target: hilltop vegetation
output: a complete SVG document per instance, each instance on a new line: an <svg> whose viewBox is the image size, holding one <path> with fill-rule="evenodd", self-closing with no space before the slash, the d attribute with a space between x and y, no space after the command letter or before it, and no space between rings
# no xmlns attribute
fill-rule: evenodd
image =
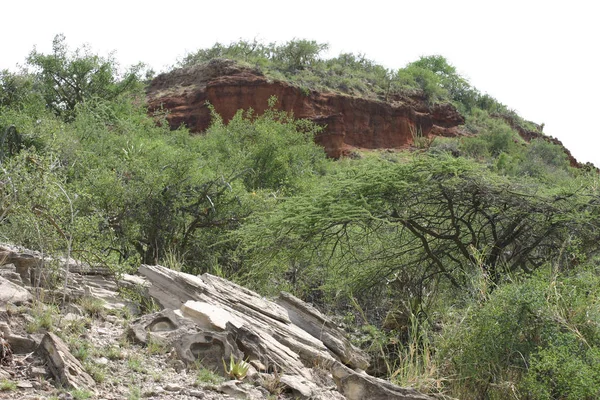
<svg viewBox="0 0 600 400"><path fill-rule="evenodd" d="M187 55L179 65L190 65L217 57L232 58L259 68L270 77L286 79L309 90L325 88L349 94L390 100L402 93L423 96L431 102L452 102L466 117L465 129L474 135L417 142L412 152L364 154L356 159L330 161L312 139L322 128L272 108L261 116L242 110L226 125L216 113L206 135L192 136L184 127L171 132L160 114L149 116L144 105L144 77L142 65L121 74L114 59L99 57L86 48L70 52L63 37L55 38L53 54L30 53L27 72L0 74L0 239L47 253L62 254L111 267L117 274L134 270L141 263L156 263L194 274L208 272L235 280L267 294L285 289L340 317L374 358L373 371L400 384L466 399L594 399L600 396L600 318L598 256L600 241L599 179L597 172L571 168L562 148L539 138L526 145L504 116L529 129L538 129L492 98L471 87L442 56L425 57L393 72L359 55L344 54L328 60L320 57L325 45L299 39L282 45L240 41L227 46L219 45Z"/></svg>

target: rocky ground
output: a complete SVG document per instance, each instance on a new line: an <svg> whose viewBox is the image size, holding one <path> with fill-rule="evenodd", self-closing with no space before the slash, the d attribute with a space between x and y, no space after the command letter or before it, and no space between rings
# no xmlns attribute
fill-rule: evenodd
<svg viewBox="0 0 600 400"><path fill-rule="evenodd" d="M159 266L141 266L137 276L121 275L117 281L110 272L85 266L73 260L53 260L7 245L0 245L0 399L265 399L348 400L371 399L425 400L430 398L409 388L401 388L362 372L369 365L367 356L351 344L331 321L311 306L288 294L283 294L273 302L223 279L206 274L198 277L173 271Z"/></svg>

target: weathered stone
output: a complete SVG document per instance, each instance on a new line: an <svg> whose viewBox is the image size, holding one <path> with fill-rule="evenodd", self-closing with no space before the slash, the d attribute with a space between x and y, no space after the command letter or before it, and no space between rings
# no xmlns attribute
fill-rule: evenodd
<svg viewBox="0 0 600 400"><path fill-rule="evenodd" d="M362 400L366 399L373 400L433 400L433 398L420 393L413 389L400 387L382 379L376 378L365 373L355 372L337 361L330 369L339 391L345 396L347 400Z"/></svg>
<svg viewBox="0 0 600 400"><path fill-rule="evenodd" d="M399 148L412 144L414 132L419 128L424 135L457 136L460 132L458 126L464 124L464 118L452 104L430 104L423 95L394 95L386 98L372 99L331 92L305 91L287 82L268 78L258 70L242 66L234 61L220 59L186 68L176 69L154 78L147 92L147 98L150 110L168 110L167 119L171 127L178 128L185 124L192 132L199 133L207 129L211 121L210 109L205 104L210 103L225 122L229 121L240 108L253 109L258 116L266 110L271 96L277 96L276 108L292 113L296 118L308 119L325 127L323 133L316 136L315 141L323 146L328 155L335 158L348 154L352 148Z"/></svg>
<svg viewBox="0 0 600 400"><path fill-rule="evenodd" d="M211 327L215 330L222 330L225 323L227 332L235 337L236 346L250 363L256 365L264 365L308 378L309 374L307 368L314 365L317 361L334 361L332 355L319 340L290 322L286 309L261 297L256 293L220 278L205 273L202 278L170 270L163 267L142 265L139 270L152 284L148 292L163 305L182 306L182 314L193 315L205 327ZM201 303L188 302L195 299ZM217 314L216 309L222 310Z"/></svg>
<svg viewBox="0 0 600 400"><path fill-rule="evenodd" d="M11 303L17 305L19 305L32 299L32 296L30 292L24 288L0 276L0 303Z"/></svg>
<svg viewBox="0 0 600 400"><path fill-rule="evenodd" d="M366 369L369 364L368 357L366 353L351 344L349 340L344 337L332 321L321 313L314 307L302 301L291 294L282 292L276 302L287 310L290 320L296 325L316 338L322 341L325 345L331 351L345 364L353 368Z"/></svg>
<svg viewBox="0 0 600 400"><path fill-rule="evenodd" d="M177 272L158 266L142 265L139 270L151 284L147 291L164 306L179 306L182 312L167 310L142 318L138 328L134 328L135 335L145 340L158 326L165 326L179 357L188 364L200 358L205 366L216 371L222 370L222 362L233 354L235 360L246 360L259 371L284 373L281 383L298 397L306 399L341 399L344 395L350 399L406 399L421 400L429 398L411 389L404 389L389 383L352 370L346 364L358 369L365 368L368 364L365 353L354 347L335 324L313 307L290 295L282 294L275 305L257 294L225 280L208 274L199 277ZM336 371L335 382L340 392L332 390L333 381L329 378L328 391L315 383L312 368L319 364L326 370L332 368ZM229 383L227 395L244 396L237 385ZM185 323L187 317L191 318L196 324Z"/></svg>
<svg viewBox="0 0 600 400"><path fill-rule="evenodd" d="M33 386L31 382L29 381L21 380L17 382L17 388L22 389L29 389L33 388Z"/></svg>
<svg viewBox="0 0 600 400"><path fill-rule="evenodd" d="M173 392L178 392L182 390L182 387L179 385L171 383L167 383L164 388L166 391Z"/></svg>
<svg viewBox="0 0 600 400"><path fill-rule="evenodd" d="M80 363L69 351L65 343L57 336L50 332L46 333L38 349L41 355L46 359L49 368L56 381L65 387L70 388L95 391L95 382L84 370Z"/></svg>
<svg viewBox="0 0 600 400"><path fill-rule="evenodd" d="M8 244L2 243L0 246L0 265L9 264L14 264L16 272L20 275L23 282L28 285L33 285L45 282L46 274L49 271L44 266L54 262L61 266L60 276L64 276L65 269L71 273L85 274L90 275L102 275L107 276L112 275L112 271L106 267L96 266L92 266L88 264L74 259L58 258L54 259L38 252L32 251Z"/></svg>
<svg viewBox="0 0 600 400"><path fill-rule="evenodd" d="M32 337L26 337L14 334L9 335L5 336L6 341L9 343L14 354L25 354L33 352L37 347L39 345L39 341L34 340Z"/></svg>
<svg viewBox="0 0 600 400"><path fill-rule="evenodd" d="M4 337L6 337L12 334L12 332L8 323L9 322L4 321L0 321L0 333L4 335Z"/></svg>
<svg viewBox="0 0 600 400"><path fill-rule="evenodd" d="M230 323L237 327L243 326L243 321L233 315L222 308L205 302L194 301L190 300L181 306L181 311L184 316L190 318L202 328L222 331L226 329L227 323Z"/></svg>
<svg viewBox="0 0 600 400"><path fill-rule="evenodd" d="M314 399L316 396L322 389L313 383L309 381L305 378L300 376L283 374L279 377L281 384L289 389L293 392L295 398L302 399Z"/></svg>
<svg viewBox="0 0 600 400"><path fill-rule="evenodd" d="M237 399L256 400L264 400L265 398L261 391L251 386L235 380L231 380L223 383L217 387L217 391L228 395L232 397Z"/></svg>
<svg viewBox="0 0 600 400"><path fill-rule="evenodd" d="M229 360L232 355L237 360L243 359L244 355L237 348L235 339L226 332L207 332L199 332L195 334L185 334L173 343L179 358L189 365L199 360L205 368L224 374L223 367L223 360Z"/></svg>
<svg viewBox="0 0 600 400"><path fill-rule="evenodd" d="M12 269L6 269L5 266L1 268L0 269L0 276L6 279L19 286L23 286L24 285L23 281L21 277L16 271L13 264L9 264L9 266L12 266Z"/></svg>
<svg viewBox="0 0 600 400"><path fill-rule="evenodd" d="M46 368L38 366L32 366L29 375L34 378L40 378L45 377L48 375L48 371Z"/></svg>
<svg viewBox="0 0 600 400"><path fill-rule="evenodd" d="M182 316L170 309L166 309L157 313L145 315L135 320L129 325L127 334L130 339L137 343L147 344L152 337L163 342L173 342L186 333L196 334L200 328L194 322Z"/></svg>

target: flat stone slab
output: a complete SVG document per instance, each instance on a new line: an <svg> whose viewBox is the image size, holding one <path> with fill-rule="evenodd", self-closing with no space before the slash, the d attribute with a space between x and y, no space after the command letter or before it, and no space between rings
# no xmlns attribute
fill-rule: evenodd
<svg viewBox="0 0 600 400"><path fill-rule="evenodd" d="M69 351L67 346L59 337L49 331L45 335L37 351L46 359L49 368L56 381L65 387L81 390L88 390L95 391L95 381L85 371L80 363Z"/></svg>
<svg viewBox="0 0 600 400"><path fill-rule="evenodd" d="M26 302L32 299L31 293L22 287L17 285L5 278L0 276L0 303L10 303L18 305Z"/></svg>

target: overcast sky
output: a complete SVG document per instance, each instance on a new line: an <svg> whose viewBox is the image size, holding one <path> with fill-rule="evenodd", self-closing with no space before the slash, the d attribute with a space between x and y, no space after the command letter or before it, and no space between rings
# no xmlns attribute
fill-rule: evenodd
<svg viewBox="0 0 600 400"><path fill-rule="evenodd" d="M526 119L545 124L544 133L560 139L578 160L600 166L600 125L594 120L600 105L600 81L598 77L598 45L600 30L598 6L591 0L551 1L506 0L501 2L456 0L364 1L359 2L318 0L287 1L200 1L106 0L94 2L57 0L49 1L20 0L3 2L0 26L0 69L14 69L34 47L43 52L50 52L53 37L59 33L65 34L69 45L74 48L86 43L102 56L116 50L116 57L123 66L145 61L159 73L190 51L211 46L218 41L225 43L240 39L283 42L295 38L308 39L329 44L332 57L342 52L365 53L367 57L390 68L399 68L423 55L442 54L475 86L516 111Z"/></svg>

